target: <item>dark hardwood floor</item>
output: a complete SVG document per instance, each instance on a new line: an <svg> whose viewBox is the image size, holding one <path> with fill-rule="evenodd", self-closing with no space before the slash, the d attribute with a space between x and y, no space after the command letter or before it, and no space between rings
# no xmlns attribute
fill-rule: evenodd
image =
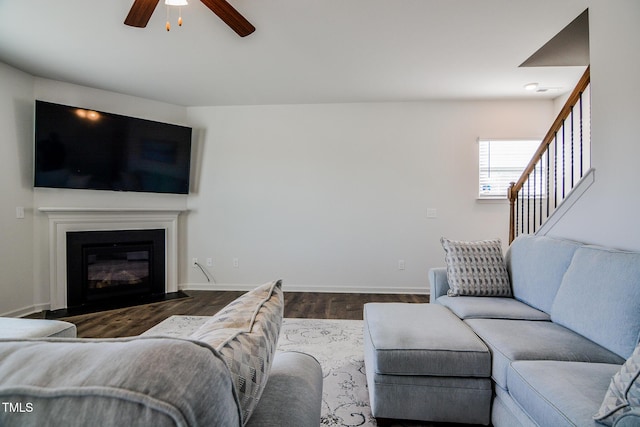
<svg viewBox="0 0 640 427"><path fill-rule="evenodd" d="M59 318L77 325L78 337L87 338L112 338L138 335L173 315L211 316L243 293L226 291L185 291L188 297L173 300L93 313ZM428 295L389 294L308 293L300 292L285 292L285 305L284 316L292 318L362 319L364 304L368 302L398 302L425 303L429 301ZM45 313L40 313L28 317L43 317Z"/></svg>

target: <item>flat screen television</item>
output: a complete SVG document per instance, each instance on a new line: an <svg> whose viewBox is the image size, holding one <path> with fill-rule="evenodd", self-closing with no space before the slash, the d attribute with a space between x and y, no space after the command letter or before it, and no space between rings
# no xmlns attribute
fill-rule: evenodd
<svg viewBox="0 0 640 427"><path fill-rule="evenodd" d="M192 128L188 127L35 100L35 152L34 187L40 187L187 194L189 190Z"/></svg>

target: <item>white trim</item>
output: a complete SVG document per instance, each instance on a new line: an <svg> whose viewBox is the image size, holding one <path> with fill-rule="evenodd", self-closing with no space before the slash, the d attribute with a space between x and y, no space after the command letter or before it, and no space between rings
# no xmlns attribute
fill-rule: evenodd
<svg viewBox="0 0 640 427"><path fill-rule="evenodd" d="M492 197L487 197L483 198L479 197L476 198L476 202L483 204L485 203L490 204L507 204L509 203L509 199L505 196L494 196Z"/></svg>
<svg viewBox="0 0 640 427"><path fill-rule="evenodd" d="M38 313L49 309L50 305L47 303L39 303L41 304L36 304L8 312L0 314L1 317L17 317L15 318L27 316L31 314Z"/></svg>
<svg viewBox="0 0 640 427"><path fill-rule="evenodd" d="M586 173L571 190L552 213L549 217L535 233L537 235L547 235L559 221L582 196L595 181L595 168L590 168Z"/></svg>
<svg viewBox="0 0 640 427"><path fill-rule="evenodd" d="M66 291L67 283L66 260L66 232L72 231L131 230L150 229L165 229L166 292L176 292L178 288L178 216L185 210L167 209L107 208L78 208L56 207L42 207L37 210L47 214L49 222L50 309L54 310L67 308L67 296Z"/></svg>
<svg viewBox="0 0 640 427"><path fill-rule="evenodd" d="M418 294L429 295L429 288L424 286L414 287L387 287L343 286L327 286L311 285L291 284L283 283L283 290L287 292L307 292L330 293L347 293L370 294ZM226 291L241 291L245 292L255 288L257 284L194 283L193 283L184 283L179 285L180 290Z"/></svg>

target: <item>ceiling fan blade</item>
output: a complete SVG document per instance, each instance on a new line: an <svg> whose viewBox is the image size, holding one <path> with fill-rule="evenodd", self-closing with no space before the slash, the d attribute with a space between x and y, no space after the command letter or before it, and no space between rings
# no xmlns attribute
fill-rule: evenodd
<svg viewBox="0 0 640 427"><path fill-rule="evenodd" d="M255 31L255 27L230 4L224 0L200 0L219 17L240 36L243 37L247 36Z"/></svg>
<svg viewBox="0 0 640 427"><path fill-rule="evenodd" d="M127 25L135 27L144 28L147 24L159 1L160 0L135 0L124 22Z"/></svg>

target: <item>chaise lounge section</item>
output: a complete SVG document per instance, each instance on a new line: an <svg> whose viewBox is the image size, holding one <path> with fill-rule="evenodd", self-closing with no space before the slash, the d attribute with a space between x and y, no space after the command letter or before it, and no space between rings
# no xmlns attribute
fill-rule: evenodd
<svg viewBox="0 0 640 427"><path fill-rule="evenodd" d="M510 287L507 296L489 296L485 287L475 295L464 295L448 281L459 272L460 265L430 269L431 305L444 306L474 332L490 350L493 398L490 404L490 421L494 427L532 426L593 426L606 425L625 426L640 425L640 345L640 253L621 251L541 236L522 236L513 242L504 259ZM453 242L467 251L461 258L466 266L474 262L472 254L484 252L474 246L475 242ZM455 321L448 321L447 325L427 323L417 316L411 321L429 328L449 327ZM369 361L366 368L378 375L376 364ZM399 322L389 334L400 331L407 323ZM376 394L376 387L370 383L370 393ZM396 405L403 406L400 396Z"/></svg>

